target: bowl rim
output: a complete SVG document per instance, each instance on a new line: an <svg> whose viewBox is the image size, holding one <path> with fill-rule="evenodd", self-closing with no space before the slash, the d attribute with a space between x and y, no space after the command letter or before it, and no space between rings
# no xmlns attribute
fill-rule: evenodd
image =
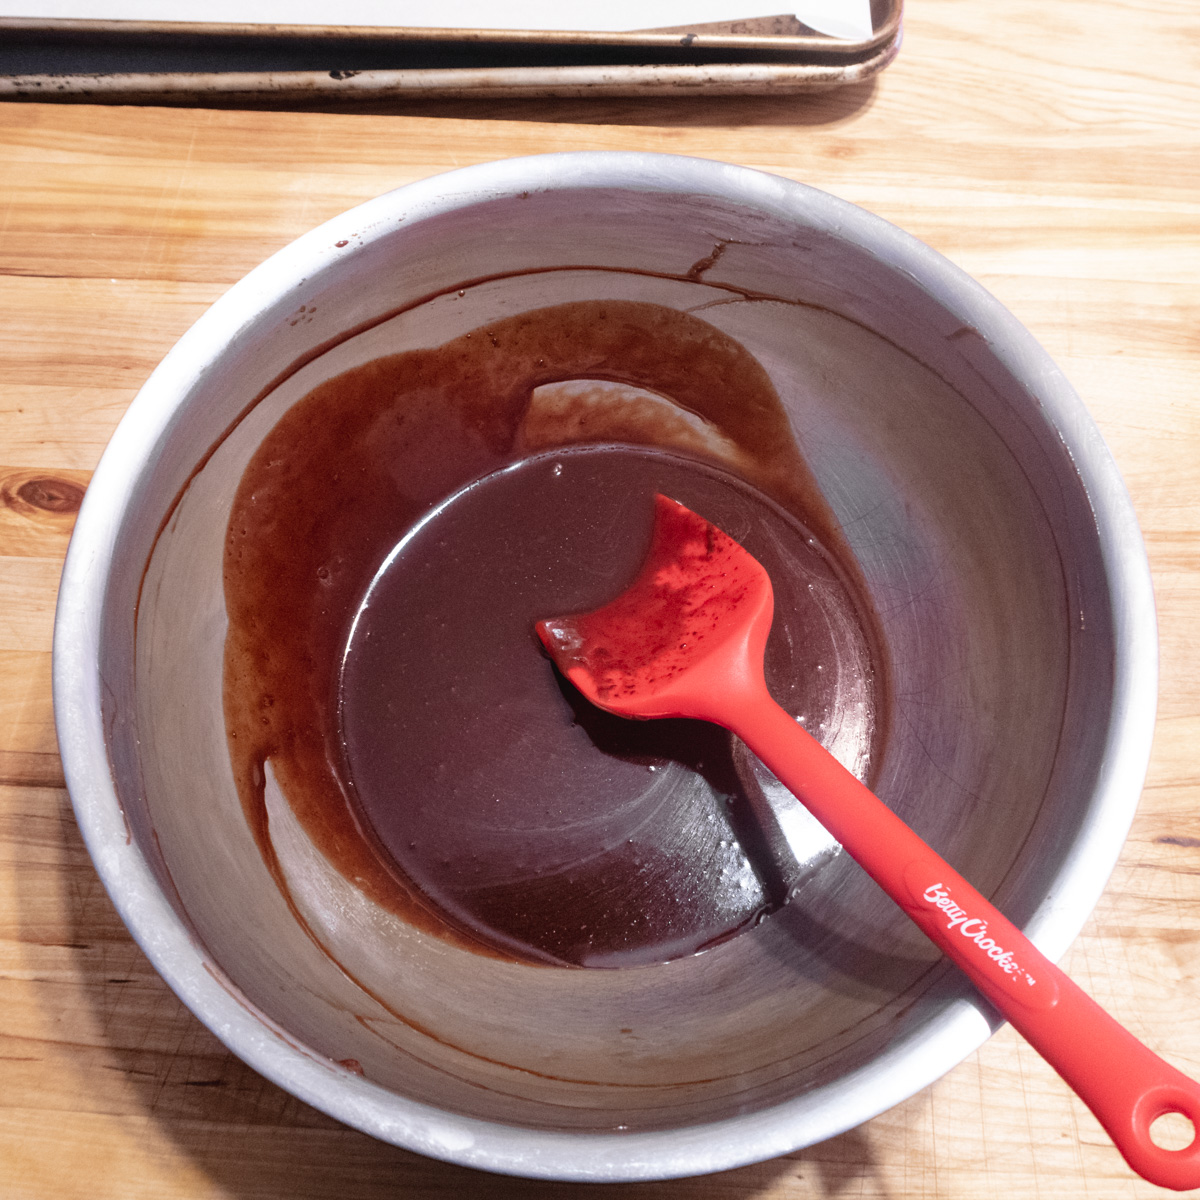
<svg viewBox="0 0 1200 1200"><path fill-rule="evenodd" d="M527 192L607 188L704 197L757 210L834 234L914 279L965 324L985 332L991 352L1034 399L1067 448L1093 508L1113 611L1115 645L1113 709L1092 804L1080 832L1025 930L1041 951L1056 960L1077 935L1102 892L1128 834L1149 761L1157 694L1157 630L1150 571L1133 506L1114 460L1079 396L1031 333L991 294L935 250L876 215L807 184L720 161L641 152L583 151L509 159L457 169L391 191L338 215L276 252L221 296L171 349L140 390L116 429L88 488L65 560L54 627L53 692L59 748L76 820L100 877L127 928L169 987L226 1046L261 1074L326 1114L395 1145L460 1165L523 1177L617 1182L694 1176L770 1159L843 1133L915 1094L954 1067L985 1041L999 1022L984 1001L957 998L870 1063L828 1085L756 1113L659 1132L556 1132L495 1123L439 1110L377 1086L299 1044L255 1007L221 973L164 893L126 824L110 768L101 706L100 651L101 617L119 531L137 495L139 475L191 392L224 351L256 318L345 253L336 243L352 238L355 249L430 217Z"/></svg>

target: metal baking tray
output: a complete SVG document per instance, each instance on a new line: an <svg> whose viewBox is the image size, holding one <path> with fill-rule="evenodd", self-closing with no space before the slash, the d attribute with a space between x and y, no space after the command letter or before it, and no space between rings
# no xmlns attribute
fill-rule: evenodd
<svg viewBox="0 0 1200 1200"><path fill-rule="evenodd" d="M0 17L0 99L94 103L207 105L363 102L393 98L549 97L782 94L813 91L864 81L882 70L897 54L901 38L901 0L871 0L872 36L858 41L822 35L789 16L624 33L106 20L64 20Z"/></svg>

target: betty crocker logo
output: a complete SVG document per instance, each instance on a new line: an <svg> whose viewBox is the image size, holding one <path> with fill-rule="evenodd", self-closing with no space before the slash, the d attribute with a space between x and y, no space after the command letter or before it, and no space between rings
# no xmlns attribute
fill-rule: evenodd
<svg viewBox="0 0 1200 1200"><path fill-rule="evenodd" d="M946 919L948 929L955 930L966 939L974 943L1007 975L1024 979L1030 987L1035 986L1036 981L1023 970L1015 960L1012 951L1004 949L988 933L987 919L972 917L953 900L943 884L939 882L928 886L921 896L926 902L941 910Z"/></svg>
<svg viewBox="0 0 1200 1200"><path fill-rule="evenodd" d="M980 986L998 987L1027 1009L1044 1010L1056 1006L1059 995L1054 973L1041 970L1044 961L1035 948L1021 943L1019 932L964 882L953 878L950 884L945 883L947 866L939 860L923 856L913 858L904 869L904 880L911 903L910 912L942 948L972 975ZM1036 978L1022 964L1035 966ZM972 915L971 910L984 913L984 917ZM963 900L961 904L952 895L952 890ZM1022 961L1018 963L1014 945Z"/></svg>

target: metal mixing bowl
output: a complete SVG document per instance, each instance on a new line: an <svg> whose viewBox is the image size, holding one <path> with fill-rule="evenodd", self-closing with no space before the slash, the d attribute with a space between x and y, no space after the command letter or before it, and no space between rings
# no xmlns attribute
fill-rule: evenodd
<svg viewBox="0 0 1200 1200"><path fill-rule="evenodd" d="M996 1017L843 854L824 861L799 898L766 923L705 953L660 966L615 971L557 970L482 957L409 927L369 901L326 862L276 793L270 834L310 937L266 870L234 791L222 717L223 539L232 497L248 459L280 414L319 381L392 349L434 344L495 317L558 302L612 296L695 310L744 344L768 369L819 482L853 546L885 632L895 711L876 791L1054 958L1062 953L1094 906L1128 830L1148 760L1155 705L1157 633L1142 539L1117 470L1079 399L1033 337L994 299L934 251L861 209L799 184L721 163L645 154L564 154L470 167L381 196L297 240L232 288L173 349L136 398L93 477L66 562L56 623L54 677L59 742L77 818L100 875L134 937L181 999L242 1059L303 1100L372 1135L435 1157L499 1172L566 1179L633 1180L704 1173L778 1155L841 1133L913 1094L959 1062L989 1035ZM462 286L453 307L433 299L379 325L381 315ZM352 968L357 987L321 947Z"/></svg>

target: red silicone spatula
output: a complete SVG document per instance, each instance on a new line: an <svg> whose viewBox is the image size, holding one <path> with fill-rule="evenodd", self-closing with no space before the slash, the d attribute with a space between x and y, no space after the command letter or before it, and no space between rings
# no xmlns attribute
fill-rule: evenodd
<svg viewBox="0 0 1200 1200"><path fill-rule="evenodd" d="M659 495L651 551L636 580L620 597L597 611L540 621L536 630L559 668L590 701L615 714L638 718L692 717L715 722L737 734L1055 1069L1097 1116L1131 1167L1151 1183L1179 1190L1200 1187L1200 1086L1159 1058L1110 1017L769 697L763 674L763 655L773 615L772 585L763 567L725 533L678 503ZM1187 1148L1171 1150L1154 1144L1150 1127L1160 1116L1179 1112L1192 1123L1194 1136Z"/></svg>

